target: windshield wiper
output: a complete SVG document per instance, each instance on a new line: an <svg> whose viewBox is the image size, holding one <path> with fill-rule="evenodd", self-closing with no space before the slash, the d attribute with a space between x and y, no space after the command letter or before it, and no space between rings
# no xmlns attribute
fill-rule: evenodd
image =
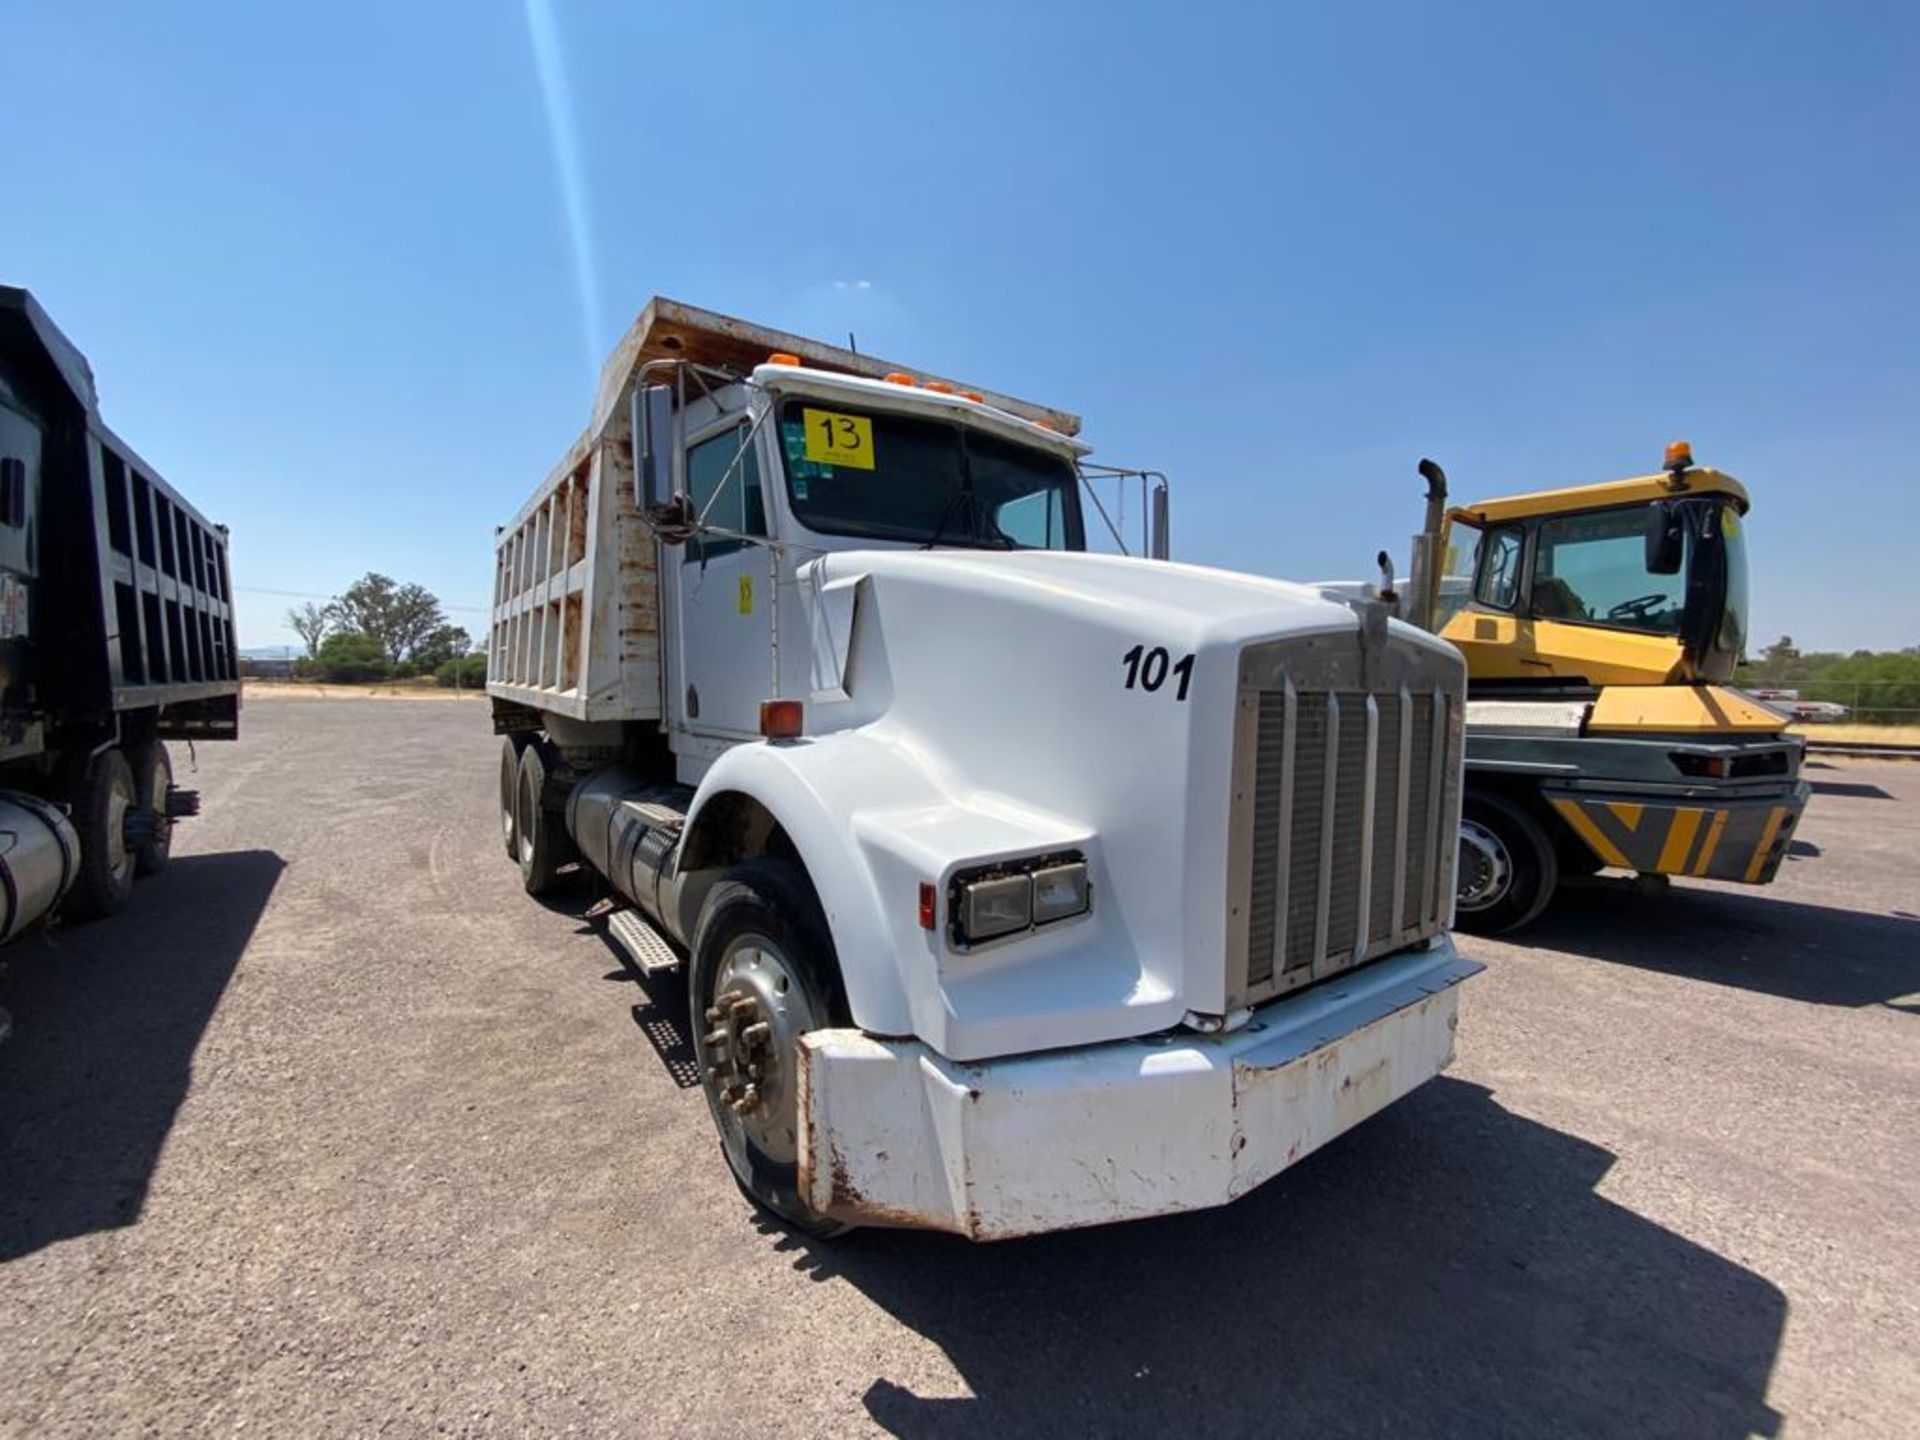
<svg viewBox="0 0 1920 1440"><path fill-rule="evenodd" d="M971 492L966 488L964 480L956 479L955 486L931 536L920 548L927 549L935 548L943 537L956 509L971 510Z"/></svg>

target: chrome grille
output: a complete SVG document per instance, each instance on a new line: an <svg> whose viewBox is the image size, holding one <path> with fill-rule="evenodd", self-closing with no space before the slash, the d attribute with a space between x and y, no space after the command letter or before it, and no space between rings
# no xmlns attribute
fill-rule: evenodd
<svg viewBox="0 0 1920 1440"><path fill-rule="evenodd" d="M1386 643L1385 656L1362 657L1354 634L1252 647L1243 666L1235 762L1232 916L1228 978L1229 1004L1250 1004L1404 946L1442 929L1449 919L1459 795L1461 697L1459 663L1416 646Z"/></svg>

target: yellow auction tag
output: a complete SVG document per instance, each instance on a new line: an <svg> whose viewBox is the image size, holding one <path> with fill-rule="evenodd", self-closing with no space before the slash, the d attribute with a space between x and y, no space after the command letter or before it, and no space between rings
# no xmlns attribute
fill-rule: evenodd
<svg viewBox="0 0 1920 1440"><path fill-rule="evenodd" d="M875 468L871 419L865 417L835 412L805 408L803 412L805 435L805 458L818 463L870 470Z"/></svg>
<svg viewBox="0 0 1920 1440"><path fill-rule="evenodd" d="M743 575L738 578L737 603L738 613L742 615L751 615L753 611L753 601L752 580L750 576Z"/></svg>

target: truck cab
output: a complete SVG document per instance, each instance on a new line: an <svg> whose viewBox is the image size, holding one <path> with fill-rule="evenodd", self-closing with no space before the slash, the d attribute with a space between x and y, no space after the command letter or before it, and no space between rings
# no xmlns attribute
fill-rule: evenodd
<svg viewBox="0 0 1920 1440"><path fill-rule="evenodd" d="M1411 617L1460 649L1469 667L1467 766L1458 903L1461 927L1497 933L1525 926L1545 909L1561 878L1610 868L1664 880L1675 875L1764 885L1777 873L1809 792L1798 777L1804 744L1786 733L1787 715L1729 685L1749 637L1748 492L1735 478L1695 463L1689 445L1677 442L1660 473L1587 485L1547 489L1446 508L1444 473L1423 461L1429 488L1429 527L1416 539Z"/></svg>
<svg viewBox="0 0 1920 1440"><path fill-rule="evenodd" d="M713 760L737 743L761 739L761 702L781 695L831 707L845 691L834 673L814 674L813 612L819 603L817 586L802 594L802 574L820 557L850 551L1082 552L1087 548L1077 461L1088 449L1060 429L973 401L959 392L846 375L785 361L756 366L743 381L715 386L678 409L669 467L653 474L648 504L682 496L691 532L663 558L662 591L669 609L667 727L681 781L696 784Z"/></svg>
<svg viewBox="0 0 1920 1440"><path fill-rule="evenodd" d="M1468 656L1470 675L1484 690L1507 684L1576 683L1590 685L1674 686L1730 681L1748 639L1749 596L1744 521L1751 501L1739 482L1715 469L1682 466L1665 474L1478 502L1449 511L1440 544L1449 561L1441 583L1459 599L1456 607L1435 616L1440 634Z"/></svg>
<svg viewBox="0 0 1920 1440"><path fill-rule="evenodd" d="M1072 415L656 298L608 363L588 428L498 537L489 691L501 748L501 833L529 892L546 893L581 869L604 887L606 925L643 973L682 972L707 1102L732 1173L753 1200L816 1234L852 1224L916 1224L988 1239L1226 1203L1437 1073L1451 1057L1458 983L1476 970L1448 941L1465 670L1453 649L1371 607L1336 605L1299 586L1164 561L1165 490L1140 471L1146 554L1092 553L1089 528L1109 528Z"/></svg>

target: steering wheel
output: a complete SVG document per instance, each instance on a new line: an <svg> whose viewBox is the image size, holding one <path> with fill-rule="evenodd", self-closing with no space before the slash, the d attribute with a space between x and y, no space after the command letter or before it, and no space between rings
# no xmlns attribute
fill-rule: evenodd
<svg viewBox="0 0 1920 1440"><path fill-rule="evenodd" d="M1614 605L1607 611L1607 619L1644 619L1657 607L1665 604L1669 597L1663 593L1654 593L1633 598Z"/></svg>

